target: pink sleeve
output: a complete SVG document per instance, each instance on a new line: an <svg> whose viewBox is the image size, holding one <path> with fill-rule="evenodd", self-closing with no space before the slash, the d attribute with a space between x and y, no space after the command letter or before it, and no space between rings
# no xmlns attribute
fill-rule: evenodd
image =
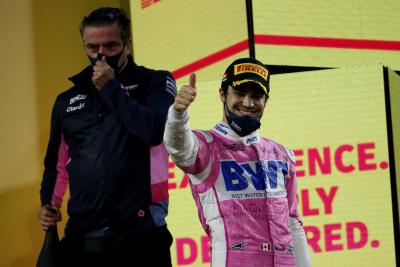
<svg viewBox="0 0 400 267"><path fill-rule="evenodd" d="M169 197L168 188L168 179L169 165L168 154L166 150L165 146L162 142L159 146L152 146L150 150L151 177L151 184L152 200L155 204L163 201L168 201Z"/></svg>
<svg viewBox="0 0 400 267"><path fill-rule="evenodd" d="M63 135L62 137L58 153L58 159L56 168L57 170L57 176L51 202L52 204L53 205L57 207L61 207L62 202L64 194L65 194L68 183L69 178L68 173L66 167L70 160L70 158L68 154L68 148L64 141Z"/></svg>

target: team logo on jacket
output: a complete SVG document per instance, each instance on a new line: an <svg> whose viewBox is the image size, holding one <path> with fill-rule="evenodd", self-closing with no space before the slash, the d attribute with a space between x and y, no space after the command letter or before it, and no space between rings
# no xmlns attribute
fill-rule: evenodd
<svg viewBox="0 0 400 267"><path fill-rule="evenodd" d="M71 105L80 100L82 100L86 99L87 95L77 94L79 95L75 95L77 96L71 98L69 102L70 106Z"/></svg>
<svg viewBox="0 0 400 267"><path fill-rule="evenodd" d="M215 127L215 129L219 132L224 135L227 135L228 134L227 127L221 124L217 124Z"/></svg>
<svg viewBox="0 0 400 267"><path fill-rule="evenodd" d="M232 143L234 144L223 144L226 149L233 151L242 151L244 150L244 146L242 144L238 144Z"/></svg>
<svg viewBox="0 0 400 267"><path fill-rule="evenodd" d="M276 160L267 160L251 162L246 162L240 164L233 160L220 161L221 173L223 177L224 186L227 193L232 193L231 198L238 198L236 199L250 198L281 197L286 196L285 180L289 172L287 162Z"/></svg>
<svg viewBox="0 0 400 267"><path fill-rule="evenodd" d="M279 156L278 151L274 148L269 148L261 147L260 150L264 153L268 154L272 154L274 157L278 157Z"/></svg>
<svg viewBox="0 0 400 267"><path fill-rule="evenodd" d="M87 95L79 94L75 96L71 98L70 97L69 103L70 107L69 105L66 109L66 112L72 112L78 110L79 110L85 107L85 102L75 103L82 100L85 100L87 97Z"/></svg>
<svg viewBox="0 0 400 267"><path fill-rule="evenodd" d="M257 143L259 139L260 138L256 135L253 135L253 136L246 138L245 143L246 141L246 145L250 145L254 143Z"/></svg>
<svg viewBox="0 0 400 267"><path fill-rule="evenodd" d="M85 103L80 103L79 105L75 106L71 106L67 107L66 112L70 112L74 111L79 110L85 107Z"/></svg>

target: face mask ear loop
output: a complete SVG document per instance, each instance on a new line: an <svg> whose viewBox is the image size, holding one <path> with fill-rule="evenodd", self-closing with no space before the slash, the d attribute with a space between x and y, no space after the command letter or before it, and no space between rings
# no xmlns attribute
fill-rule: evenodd
<svg viewBox="0 0 400 267"><path fill-rule="evenodd" d="M223 90L224 94L223 108L225 116L229 125L231 122L229 117L229 113L226 101L227 95L227 91L229 90Z"/></svg>
<svg viewBox="0 0 400 267"><path fill-rule="evenodd" d="M225 116L229 125L231 124L231 122L229 114L230 110L229 112L226 102L226 93L225 96L225 100L223 102L223 107Z"/></svg>

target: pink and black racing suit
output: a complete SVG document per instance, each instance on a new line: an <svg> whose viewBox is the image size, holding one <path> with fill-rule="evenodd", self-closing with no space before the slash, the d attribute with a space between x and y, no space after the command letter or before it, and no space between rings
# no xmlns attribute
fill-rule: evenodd
<svg viewBox="0 0 400 267"><path fill-rule="evenodd" d="M179 113L170 108L164 139L167 149L175 163L189 175L192 192L197 206L200 220L205 230L211 239L212 266L217 267L227 266L232 267L285 266L302 266L311 266L305 234L297 210L296 191L295 159L292 151L273 141L260 137L256 132L244 137L238 136L226 123L222 122L209 131L190 131L187 112Z"/></svg>

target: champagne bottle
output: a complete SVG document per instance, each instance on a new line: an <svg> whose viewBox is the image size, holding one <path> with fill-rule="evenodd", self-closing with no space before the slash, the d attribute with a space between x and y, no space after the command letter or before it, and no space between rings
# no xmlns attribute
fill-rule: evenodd
<svg viewBox="0 0 400 267"><path fill-rule="evenodd" d="M43 245L38 258L36 265L36 267L58 267L60 263L60 257L59 238L58 234L57 227L55 224L54 226L50 226L46 232Z"/></svg>

